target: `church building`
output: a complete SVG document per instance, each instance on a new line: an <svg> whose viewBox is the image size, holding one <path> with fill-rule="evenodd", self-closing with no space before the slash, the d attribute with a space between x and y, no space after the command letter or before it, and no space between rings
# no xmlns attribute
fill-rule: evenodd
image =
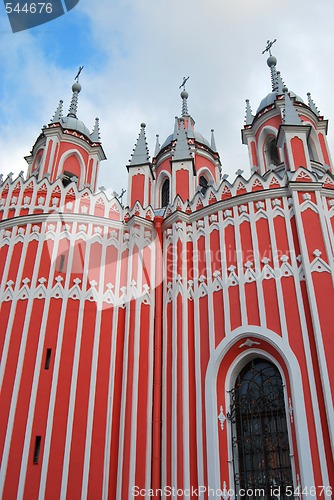
<svg viewBox="0 0 334 500"><path fill-rule="evenodd" d="M185 83L181 92L181 115L171 121L171 133L161 145L158 136L152 157L149 151L143 122L128 166L128 205L96 188L100 164L106 157L101 143L98 118L91 131L78 117L80 84L76 78L67 114L61 100L49 124L43 127L27 159L27 174L2 176L0 184L0 497L4 500L128 500L133 498L225 500L254 499L332 499L334 435L333 391L334 377L334 324L332 319L334 264L334 171L326 137L328 124L308 93L305 100L286 87L268 44L268 92L254 113L247 99L242 141L249 154L250 169L246 175L239 169L233 182L228 181L216 147L213 130L208 140L196 128Z"/></svg>

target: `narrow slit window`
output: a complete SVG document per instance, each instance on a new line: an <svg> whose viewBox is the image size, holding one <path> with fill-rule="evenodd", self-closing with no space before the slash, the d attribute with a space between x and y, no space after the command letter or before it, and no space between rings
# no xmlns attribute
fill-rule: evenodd
<svg viewBox="0 0 334 500"><path fill-rule="evenodd" d="M201 188L201 192L204 196L208 188L208 181L205 176L201 175L199 179L199 185Z"/></svg>
<svg viewBox="0 0 334 500"><path fill-rule="evenodd" d="M162 186L161 193L161 205L162 207L166 207L168 205L170 196L170 184L169 179L166 179L163 184Z"/></svg>
<svg viewBox="0 0 334 500"><path fill-rule="evenodd" d="M60 255L59 262L59 272L64 272L65 264L65 254L61 254L63 255Z"/></svg>
<svg viewBox="0 0 334 500"><path fill-rule="evenodd" d="M51 357L52 350L51 348L47 348L46 352L45 363L45 368L47 371L50 367Z"/></svg>
<svg viewBox="0 0 334 500"><path fill-rule="evenodd" d="M33 462L34 464L38 464L39 460L40 453L41 441L41 436L36 436L35 443L34 454L33 458Z"/></svg>

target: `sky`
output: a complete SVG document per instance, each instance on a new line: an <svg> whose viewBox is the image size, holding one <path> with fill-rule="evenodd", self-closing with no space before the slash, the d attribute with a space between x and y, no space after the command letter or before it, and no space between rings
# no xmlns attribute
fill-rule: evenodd
<svg viewBox="0 0 334 500"><path fill-rule="evenodd" d="M281 0L275 3L261 0L80 0L79 4L65 15L41 26L12 34L3 3L0 4L0 174L17 173L28 168L23 156L28 155L44 124L49 123L60 99L64 99L64 110L68 109L73 81L80 65L85 66L80 78L82 89L79 98L78 117L92 130L96 116L100 118L101 139L108 160L101 163L98 186L106 186L107 194L127 187L127 165L139 133L141 123L145 122L150 153L154 154L156 133L162 143L173 130L175 116L181 114L180 85L184 76L190 77L187 83L189 112L196 121L195 129L209 139L211 129L215 130L216 143L223 166L222 173L228 174L231 183L237 170L242 169L246 178L250 175L247 147L242 145L240 131L244 124L245 99L249 98L254 113L262 99L271 91L270 72L266 64L267 55L261 55L268 40L278 39L271 50L278 60L277 68L288 88L306 100L309 91L320 111L329 122L328 141L334 152L334 87L333 83L334 13L334 0Z"/></svg>

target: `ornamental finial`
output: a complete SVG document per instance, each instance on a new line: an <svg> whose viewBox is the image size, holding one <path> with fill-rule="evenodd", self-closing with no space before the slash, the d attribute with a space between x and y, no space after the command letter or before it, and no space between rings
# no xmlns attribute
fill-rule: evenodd
<svg viewBox="0 0 334 500"><path fill-rule="evenodd" d="M267 42L267 46L266 47L262 52L263 55L265 52L269 52L269 55L272 56L271 49L272 45L278 40L276 39L275 39L272 41L268 40Z"/></svg>
<svg viewBox="0 0 334 500"><path fill-rule="evenodd" d="M81 73L84 68L84 66L79 66L79 68L77 74L78 75L76 75L74 80L78 82L79 81L79 77Z"/></svg>
<svg viewBox="0 0 334 500"><path fill-rule="evenodd" d="M189 77L184 77L183 80L182 84L179 86L179 89L183 88L183 91L185 91L185 87L186 83L190 77L188 76Z"/></svg>

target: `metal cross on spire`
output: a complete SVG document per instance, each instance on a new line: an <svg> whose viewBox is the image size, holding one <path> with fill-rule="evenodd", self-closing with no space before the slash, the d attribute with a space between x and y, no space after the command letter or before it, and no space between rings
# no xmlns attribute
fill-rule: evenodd
<svg viewBox="0 0 334 500"><path fill-rule="evenodd" d="M190 77L188 76L189 77L184 77L183 80L182 84L179 86L179 89L183 88L184 91L185 89L185 87L186 83Z"/></svg>
<svg viewBox="0 0 334 500"><path fill-rule="evenodd" d="M268 51L270 56L272 56L271 49L272 45L278 40L274 39L273 41L268 40L267 43L267 45L264 51L262 51L262 55L263 54Z"/></svg>
<svg viewBox="0 0 334 500"><path fill-rule="evenodd" d="M79 69L77 74L75 78L75 81L79 82L77 81L79 81L79 77L84 67L85 66L79 66Z"/></svg>

